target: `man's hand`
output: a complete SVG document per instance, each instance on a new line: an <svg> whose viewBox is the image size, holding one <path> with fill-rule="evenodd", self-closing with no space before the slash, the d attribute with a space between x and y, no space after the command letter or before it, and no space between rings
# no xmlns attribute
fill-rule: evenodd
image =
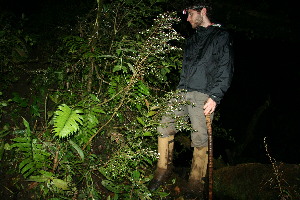
<svg viewBox="0 0 300 200"><path fill-rule="evenodd" d="M204 110L204 114L206 115L210 114L214 112L216 108L216 104L217 105L215 101L210 98L206 101L206 102L203 108Z"/></svg>

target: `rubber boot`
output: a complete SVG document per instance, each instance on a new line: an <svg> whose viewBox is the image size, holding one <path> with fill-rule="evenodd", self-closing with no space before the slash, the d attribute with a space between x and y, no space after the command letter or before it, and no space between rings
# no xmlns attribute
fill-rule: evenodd
<svg viewBox="0 0 300 200"><path fill-rule="evenodd" d="M159 188L159 187L163 182L167 180L167 178L171 175L173 166L172 163L173 152L174 144L174 136L164 137L166 138L159 137L158 140L158 148L159 158L157 163L157 167L153 178L149 184L148 190L153 191Z"/></svg>
<svg viewBox="0 0 300 200"><path fill-rule="evenodd" d="M204 147L200 148L198 147L194 147L193 158L191 167L191 171L189 177L187 193L187 197L195 199L205 199L203 195L204 191L205 179L207 171L208 157L208 147Z"/></svg>

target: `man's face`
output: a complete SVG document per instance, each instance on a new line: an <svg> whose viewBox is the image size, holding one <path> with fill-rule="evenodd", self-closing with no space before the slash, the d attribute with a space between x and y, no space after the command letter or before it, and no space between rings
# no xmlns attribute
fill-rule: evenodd
<svg viewBox="0 0 300 200"><path fill-rule="evenodd" d="M197 27L202 25L203 23L203 17L201 16L201 12L199 12L195 10L189 9L188 12L188 16L187 21L189 21L193 29L197 28Z"/></svg>

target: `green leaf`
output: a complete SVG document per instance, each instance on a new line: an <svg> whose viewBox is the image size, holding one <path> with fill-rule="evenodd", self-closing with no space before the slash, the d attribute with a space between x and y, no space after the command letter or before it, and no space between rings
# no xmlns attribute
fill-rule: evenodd
<svg viewBox="0 0 300 200"><path fill-rule="evenodd" d="M135 73L136 71L131 63L127 63L128 66L131 71L131 72Z"/></svg>
<svg viewBox="0 0 300 200"><path fill-rule="evenodd" d="M47 156L52 155L46 152L38 152L41 154L35 153L34 155L34 159L36 160L43 161L47 158L44 156Z"/></svg>
<svg viewBox="0 0 300 200"><path fill-rule="evenodd" d="M146 158L143 159L149 164L152 165L153 163L150 159Z"/></svg>
<svg viewBox="0 0 300 200"><path fill-rule="evenodd" d="M5 143L4 148L6 150L11 150L12 148L12 147L9 143Z"/></svg>
<svg viewBox="0 0 300 200"><path fill-rule="evenodd" d="M80 147L75 143L71 140L69 140L69 142L72 146L78 153L81 159L84 160L84 153Z"/></svg>
<svg viewBox="0 0 300 200"><path fill-rule="evenodd" d="M54 95L49 95L50 99L55 103L57 104L59 100L59 95L57 94L52 94Z"/></svg>
<svg viewBox="0 0 300 200"><path fill-rule="evenodd" d="M122 68L122 66L120 65L115 65L113 69L113 72L120 71Z"/></svg>
<svg viewBox="0 0 300 200"><path fill-rule="evenodd" d="M150 95L149 89L144 83L140 81L138 85L139 89L139 92L147 96Z"/></svg>
<svg viewBox="0 0 300 200"><path fill-rule="evenodd" d="M39 173L43 175L45 177L46 177L50 178L54 176L55 175L51 172L43 170L40 170Z"/></svg>
<svg viewBox="0 0 300 200"><path fill-rule="evenodd" d="M20 170L26 165L32 162L32 159L28 158L26 159L25 159L19 164L19 168Z"/></svg>
<svg viewBox="0 0 300 200"><path fill-rule="evenodd" d="M138 181L140 178L140 172L136 170L132 172L132 177L134 181Z"/></svg>
<svg viewBox="0 0 300 200"><path fill-rule="evenodd" d="M138 117L137 118L138 122L144 126L145 124L145 123L142 118Z"/></svg>
<svg viewBox="0 0 300 200"><path fill-rule="evenodd" d="M105 114L105 111L99 108L95 108L94 107L93 112Z"/></svg>
<svg viewBox="0 0 300 200"><path fill-rule="evenodd" d="M91 52L87 52L82 55L83 57L83 58L87 59L88 58L92 58L96 57L96 54L95 54Z"/></svg>
<svg viewBox="0 0 300 200"><path fill-rule="evenodd" d="M23 124L24 124L26 128L26 132L27 134L31 134L29 123L23 118Z"/></svg>
<svg viewBox="0 0 300 200"><path fill-rule="evenodd" d="M73 133L79 130L79 125L82 125L83 119L83 115L82 117L83 112L80 110L73 110L65 104L63 104L59 106L57 111L55 112L54 121L54 127L53 131L55 134L55 136L57 136L61 138L64 138L69 136Z"/></svg>
<svg viewBox="0 0 300 200"><path fill-rule="evenodd" d="M147 117L150 117L156 114L158 112L156 111L151 111L147 113Z"/></svg>
<svg viewBox="0 0 300 200"><path fill-rule="evenodd" d="M169 194L170 193L162 192L157 192L157 194L161 197L167 197Z"/></svg>
<svg viewBox="0 0 300 200"><path fill-rule="evenodd" d="M27 152L31 150L31 146L30 141L25 141L29 143L24 143L26 142L22 143L15 143L11 145L11 148L13 148L17 147L19 151L23 151Z"/></svg>
<svg viewBox="0 0 300 200"><path fill-rule="evenodd" d="M121 54L122 50L121 49L117 49L116 52L118 56Z"/></svg>
<svg viewBox="0 0 300 200"><path fill-rule="evenodd" d="M86 117L86 121L89 121L89 124L95 125L98 124L99 121L98 120L96 116L91 114L87 114Z"/></svg>
<svg viewBox="0 0 300 200"><path fill-rule="evenodd" d="M121 186L117 185L115 185L112 181L106 180L104 180L101 182L104 187L111 191L115 193L121 193L123 190Z"/></svg>
<svg viewBox="0 0 300 200"><path fill-rule="evenodd" d="M135 105L138 110L141 111L142 105L137 103Z"/></svg>
<svg viewBox="0 0 300 200"><path fill-rule="evenodd" d="M29 163L22 168L19 169L21 169L21 173L24 174L25 174L26 171L27 173L28 169L30 171L32 171L32 168L34 172L35 168L34 170L34 164L35 163L31 162ZM27 177L25 175L23 176Z"/></svg>
<svg viewBox="0 0 300 200"><path fill-rule="evenodd" d="M146 136L153 136L152 133L147 131L148 132L144 132L143 135Z"/></svg>
<svg viewBox="0 0 300 200"><path fill-rule="evenodd" d="M45 182L51 179L49 178L51 177L47 177L42 175L40 176L30 176L29 179L26 180L28 181L43 182Z"/></svg>
<svg viewBox="0 0 300 200"><path fill-rule="evenodd" d="M94 94L90 94L91 99L94 101L100 102L99 98L95 95Z"/></svg>
<svg viewBox="0 0 300 200"><path fill-rule="evenodd" d="M58 188L65 190L69 190L68 182L65 181L60 179L55 178L52 180L54 185Z"/></svg>
<svg viewBox="0 0 300 200"><path fill-rule="evenodd" d="M16 137L18 138L13 138L12 141L19 142L20 143L24 143L28 142L28 139L24 137Z"/></svg>
<svg viewBox="0 0 300 200"><path fill-rule="evenodd" d="M34 171L35 171L37 170L33 167L29 168L29 169L30 170L22 172L24 177L26 178L31 175Z"/></svg>

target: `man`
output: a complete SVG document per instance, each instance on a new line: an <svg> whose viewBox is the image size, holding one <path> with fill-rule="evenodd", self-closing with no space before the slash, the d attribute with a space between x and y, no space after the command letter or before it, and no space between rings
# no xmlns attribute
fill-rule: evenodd
<svg viewBox="0 0 300 200"><path fill-rule="evenodd" d="M191 102L175 111L175 116L188 116L190 120L193 130L191 134L191 145L194 149L191 170L189 177L188 187L190 192L196 192L203 191L204 187L204 179L206 175L208 159L208 136L205 115L211 114L211 120L216 107L220 102L230 85L232 79L233 71L232 44L228 33L218 25L213 24L210 20L210 6L204 0L189 7L185 10L188 14L187 20L196 31L191 37L187 39L186 44L181 75L179 84L177 89L185 91L181 93L183 101ZM155 190L165 181L171 170L174 140L174 136L176 132L175 119L166 115L161 119L161 126L158 127L158 131L161 135L158 139L158 148L159 158L156 171L154 177L148 186L151 191Z"/></svg>

